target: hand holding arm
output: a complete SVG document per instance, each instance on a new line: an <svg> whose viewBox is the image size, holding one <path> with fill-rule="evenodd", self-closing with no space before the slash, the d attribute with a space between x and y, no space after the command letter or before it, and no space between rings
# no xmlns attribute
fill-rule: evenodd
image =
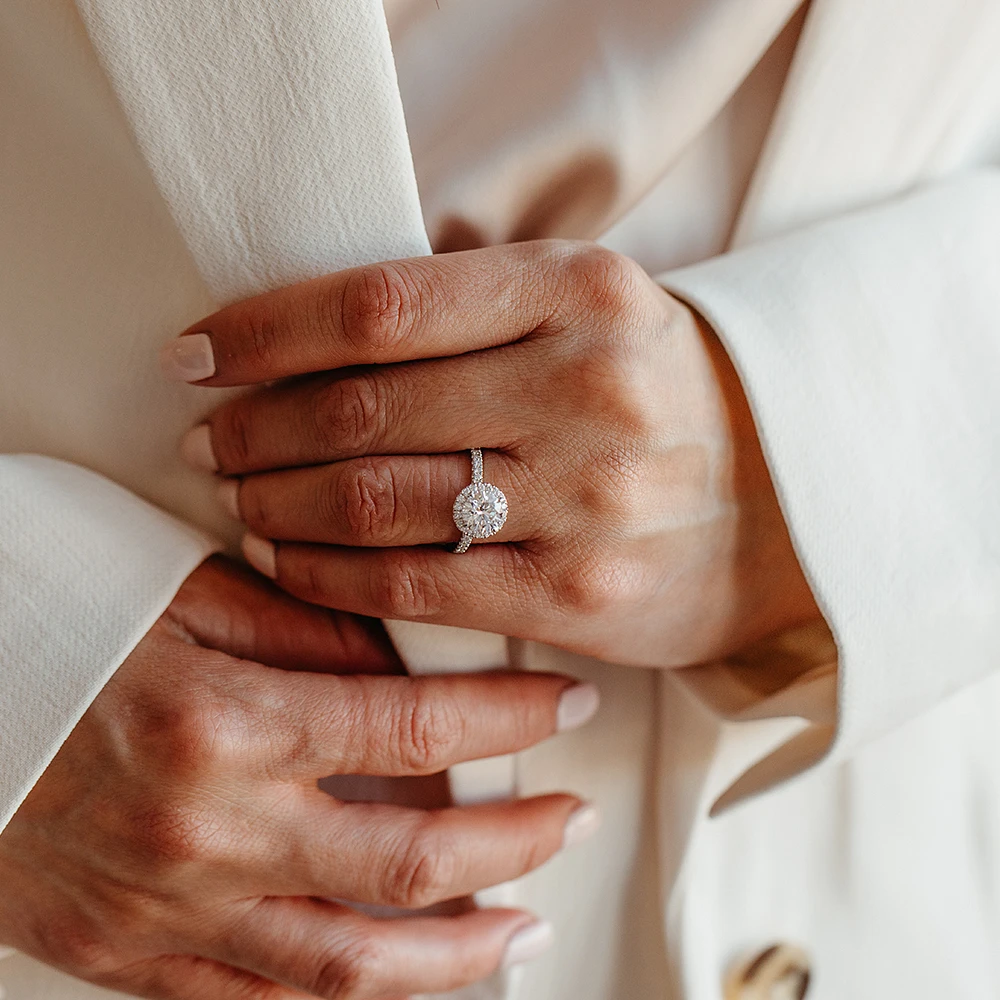
<svg viewBox="0 0 1000 1000"><path fill-rule="evenodd" d="M366 614L473 627L543 641L616 661L671 666L710 659L817 613L793 552L738 381L717 341L688 308L655 285L633 262L593 245L539 242L369 266L339 273L234 305L197 325L165 352L174 373L206 385L250 384L321 371L223 405L187 442L190 455L239 480L223 493L254 534L247 551L258 567L302 599ZM451 504L470 478L468 448L485 448L486 477L508 496L511 510L501 534L459 558L439 545L458 540Z"/></svg>

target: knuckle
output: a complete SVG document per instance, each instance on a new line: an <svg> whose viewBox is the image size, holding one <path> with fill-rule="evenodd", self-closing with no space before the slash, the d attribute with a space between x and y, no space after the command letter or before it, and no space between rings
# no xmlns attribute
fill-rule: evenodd
<svg viewBox="0 0 1000 1000"><path fill-rule="evenodd" d="M399 346L406 338L421 307L422 289L406 268L398 263L388 262L359 267L348 276L340 297L342 326L346 337L359 353L359 359L371 363L378 363L394 356Z"/></svg>
<svg viewBox="0 0 1000 1000"><path fill-rule="evenodd" d="M397 862L390 869L386 894L389 905L410 909L420 909L454 896L456 891L457 847L450 839L435 830L433 819L428 819L414 832Z"/></svg>
<svg viewBox="0 0 1000 1000"><path fill-rule="evenodd" d="M626 531L644 520L647 514L642 458L637 449L623 446L607 449L590 461L581 475L578 491L579 502L593 524L613 539L619 531Z"/></svg>
<svg viewBox="0 0 1000 1000"><path fill-rule="evenodd" d="M439 696L440 685L415 684L412 689L412 697L399 714L397 722L397 738L400 760L404 768L411 773L435 773L447 765L456 747L460 745L464 737L465 717L450 699Z"/></svg>
<svg viewBox="0 0 1000 1000"><path fill-rule="evenodd" d="M409 560L399 559L390 562L385 566L375 586L376 603L382 610L382 617L404 620L429 620L440 614L444 600L438 583L428 572L422 572L419 566Z"/></svg>
<svg viewBox="0 0 1000 1000"><path fill-rule="evenodd" d="M178 777L186 777L204 774L239 758L245 748L242 727L237 720L238 712L234 703L208 692L203 692L201 697L180 703L163 713L155 734L160 760L168 771Z"/></svg>
<svg viewBox="0 0 1000 1000"><path fill-rule="evenodd" d="M377 465L373 461L363 460L350 466L344 477L343 484L337 487L340 510L345 526L356 540L386 540L395 535L399 520L398 497L395 478L390 467L384 464Z"/></svg>
<svg viewBox="0 0 1000 1000"><path fill-rule="evenodd" d="M631 576L624 561L587 555L579 557L570 568L564 571L555 582L558 604L575 615L587 617L609 613L622 606L633 589Z"/></svg>
<svg viewBox="0 0 1000 1000"><path fill-rule="evenodd" d="M633 449L655 441L662 437L663 429L660 402L655 394L646 391L636 378L630 381L623 373L619 373L613 382L611 402L614 410L615 421L620 439L630 443Z"/></svg>
<svg viewBox="0 0 1000 1000"><path fill-rule="evenodd" d="M365 373L337 380L317 395L314 420L321 441L334 443L339 450L363 451L377 440L387 420L382 380L373 373Z"/></svg>
<svg viewBox="0 0 1000 1000"><path fill-rule="evenodd" d="M637 370L636 360L633 356L634 346L628 337L609 337L583 355L574 358L566 372L570 396L592 421L596 420L602 423L613 440L628 442L636 446L662 435L661 417L662 405L660 394L651 390L641 370Z"/></svg>
<svg viewBox="0 0 1000 1000"><path fill-rule="evenodd" d="M568 305L578 314L620 316L631 312L636 301L641 271L638 266L629 258L596 244L579 244L564 255L561 268L563 292Z"/></svg>
<svg viewBox="0 0 1000 1000"><path fill-rule="evenodd" d="M77 914L70 919L51 920L34 927L32 936L37 955L49 964L68 970L79 978L94 979L111 972L118 964L113 950L103 935Z"/></svg>
<svg viewBox="0 0 1000 1000"><path fill-rule="evenodd" d="M152 877L191 864L211 864L222 857L221 846L225 840L221 816L201 803L188 798L165 795L160 801L131 817L131 838L135 858Z"/></svg>
<svg viewBox="0 0 1000 1000"><path fill-rule="evenodd" d="M222 472L247 470L254 467L253 445L255 436L252 424L252 406L245 401L240 400L224 408L212 421L212 443Z"/></svg>
<svg viewBox="0 0 1000 1000"><path fill-rule="evenodd" d="M248 336L243 341L251 349L253 362L262 371L267 372L271 370L277 351L277 324L268 299L265 297L248 302L244 320Z"/></svg>
<svg viewBox="0 0 1000 1000"><path fill-rule="evenodd" d="M359 997L372 995L372 989L383 976L385 957L370 936L359 934L339 942L335 954L321 960L314 975L310 977L310 992L327 1000L352 1000Z"/></svg>

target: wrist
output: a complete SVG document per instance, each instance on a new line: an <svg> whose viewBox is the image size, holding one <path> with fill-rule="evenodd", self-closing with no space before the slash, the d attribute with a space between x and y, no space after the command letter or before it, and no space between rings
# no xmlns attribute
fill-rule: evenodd
<svg viewBox="0 0 1000 1000"><path fill-rule="evenodd" d="M728 479L737 514L734 560L740 598L734 639L736 648L821 616L811 588L796 554L751 408L738 373L721 340L706 320L692 310L702 340L715 372L729 427L731 464Z"/></svg>

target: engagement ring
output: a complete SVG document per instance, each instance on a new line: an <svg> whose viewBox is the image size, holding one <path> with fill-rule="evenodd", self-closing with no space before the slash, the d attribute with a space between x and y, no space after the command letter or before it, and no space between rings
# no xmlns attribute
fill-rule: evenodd
<svg viewBox="0 0 1000 1000"><path fill-rule="evenodd" d="M463 537L453 552L465 553L475 539L486 539L498 533L504 525L508 511L508 502L503 492L498 487L483 481L483 457L480 449L472 449L472 483L461 491L455 501L453 509L453 520Z"/></svg>

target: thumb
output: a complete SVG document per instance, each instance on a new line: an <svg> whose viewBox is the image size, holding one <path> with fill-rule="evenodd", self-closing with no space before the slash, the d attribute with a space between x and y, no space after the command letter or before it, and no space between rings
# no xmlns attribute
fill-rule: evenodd
<svg viewBox="0 0 1000 1000"><path fill-rule="evenodd" d="M285 594L264 578L222 556L214 556L202 564L187 578L166 613L202 646L281 669L341 674L368 673L404 673L401 663L379 620L316 607Z"/></svg>

